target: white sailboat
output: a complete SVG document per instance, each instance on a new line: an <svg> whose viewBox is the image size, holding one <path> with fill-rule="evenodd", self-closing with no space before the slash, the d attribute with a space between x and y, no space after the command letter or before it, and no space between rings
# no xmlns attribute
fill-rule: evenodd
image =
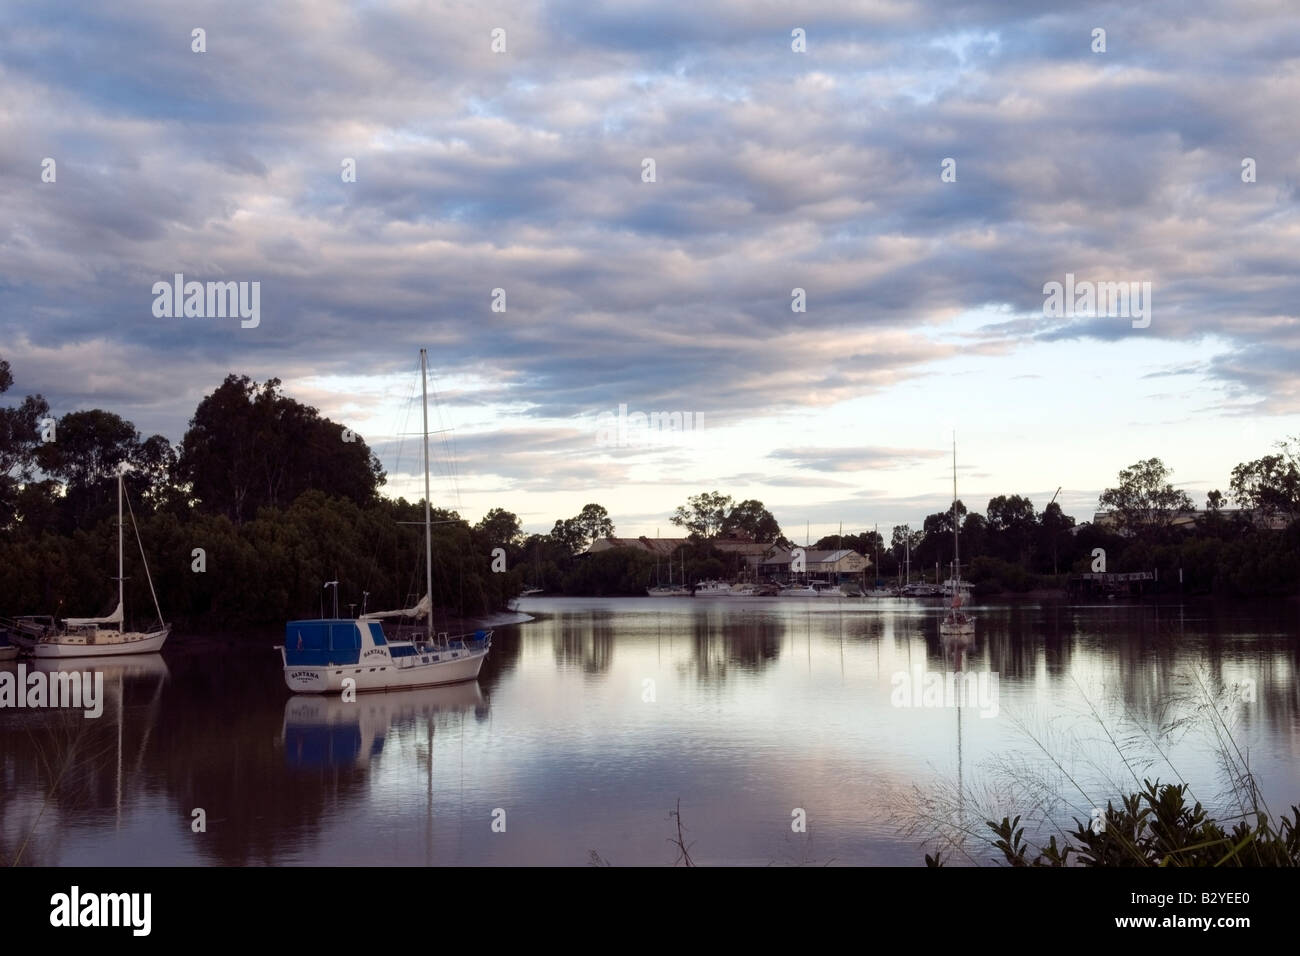
<svg viewBox="0 0 1300 956"><path fill-rule="evenodd" d="M296 693L334 693L349 687L358 691L404 689L475 680L490 649L492 633L489 629L453 636L433 631L431 599L432 587L431 509L427 401L427 351L420 349L424 433L426 592L413 608L364 614L359 619L329 619L290 621L286 626L286 644L275 647L281 654L287 686ZM425 619L425 638L413 641L387 641L380 620L398 617Z"/></svg>
<svg viewBox="0 0 1300 956"><path fill-rule="evenodd" d="M952 519L954 534L954 550L953 573L950 590L951 602L940 625L940 634L942 639L952 642L964 642L973 640L975 629L974 620L962 610L968 593L963 587L960 576L959 545L959 518L956 510L957 502L957 484L955 438L954 434L953 447L953 494Z"/></svg>
<svg viewBox="0 0 1300 956"><path fill-rule="evenodd" d="M673 585L672 580L672 569L671 565L672 553L670 550L668 561L669 584L665 586L661 585L647 588L647 595L651 597L692 597L692 591L685 586L684 555L682 560L683 566L682 573L684 582L680 585Z"/></svg>
<svg viewBox="0 0 1300 956"><path fill-rule="evenodd" d="M130 654L154 654L161 650L170 632L170 625L163 620L137 528L136 535L142 561L160 623L147 631L127 631L124 627L124 567L123 472L118 470L118 571L119 595L116 608L108 616L96 618L69 618L64 620L63 627L31 640L30 651L37 658L97 657Z"/></svg>

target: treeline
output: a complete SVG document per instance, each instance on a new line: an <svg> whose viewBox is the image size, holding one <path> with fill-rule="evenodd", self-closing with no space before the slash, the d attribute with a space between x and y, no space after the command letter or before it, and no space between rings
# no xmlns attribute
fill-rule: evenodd
<svg viewBox="0 0 1300 956"><path fill-rule="evenodd" d="M333 595L323 584L337 579L340 614L408 606L424 591L423 505L379 496L386 475L363 439L282 393L279 379L258 383L234 374L200 402L179 447L158 434L145 439L130 422L103 410L76 411L53 419L46 401L37 394L0 410L0 615L96 616L110 609L116 598L116 475L125 466L125 482L164 615L175 624L207 628L272 625L294 617L332 613ZM518 570L493 571L493 549L500 545L499 513L473 526L452 512L437 510L433 528L434 606L441 618L477 615L502 607L521 587ZM127 612L140 623L153 616L153 605L132 532L127 525ZM9 364L0 360L0 394L14 384Z"/></svg>
<svg viewBox="0 0 1300 956"><path fill-rule="evenodd" d="M260 383L232 374L200 402L179 446L158 435L143 437L132 423L104 410L76 411L55 419L39 394L0 408L0 615L95 616L110 609L116 589L116 474L123 467L164 614L175 623L213 628L273 624L333 607L324 582L338 580L340 613L408 606L424 591L423 505L379 495L387 476L363 439L284 394L277 378ZM1212 491L1194 523L1192 500L1172 484L1170 470L1155 457L1126 468L1098 502L1112 517L1107 524L1077 523L1053 501L1041 513L1022 495L998 495L978 514L961 503L926 517L919 528L895 525L886 539L874 531L825 536L813 548L851 548L874 560L878 578L894 581L909 555L912 578L947 576L952 558L952 521L960 521L963 573L981 592L1022 591L1061 585L1068 572L1107 571L1159 571L1161 582L1173 587L1181 569L1184 592L1243 596L1296 594L1300 585L1300 442L1280 442L1277 453L1233 468L1229 493ZM712 547L707 539L734 536L772 545L791 545L764 503L712 492L692 496L668 518L690 541L668 560L633 548L584 554L591 543L616 531L606 510L593 502L546 534L524 535L517 516L498 507L473 526L453 512L437 510L434 527L434 606L443 616L473 616L501 608L525 586L563 594L641 594L650 584L738 577L746 568L741 556ZM128 539L128 613L151 614L148 586ZM0 394L14 385L9 363L0 360Z"/></svg>
<svg viewBox="0 0 1300 956"><path fill-rule="evenodd" d="M889 541L874 532L823 537L815 548L853 548L879 562L878 575L889 581L902 572L910 549L911 577L933 580L937 562L941 581L949 572L954 548L952 528L954 510L960 523L960 543L963 574L981 592L1020 592L1061 586L1067 573L1155 571L1160 582L1147 589L1230 596L1282 596L1300 593L1300 445L1294 439L1278 443L1278 453L1234 467L1229 492L1210 491L1205 509L1198 511L1187 493L1171 484L1172 472L1158 457L1142 461L1120 471L1116 485L1100 494L1099 507L1110 514L1106 523L1076 522L1053 501L1040 513L1024 495L998 496L989 500L984 513L970 512L960 500L953 509L928 515L918 531L907 525L893 526Z"/></svg>

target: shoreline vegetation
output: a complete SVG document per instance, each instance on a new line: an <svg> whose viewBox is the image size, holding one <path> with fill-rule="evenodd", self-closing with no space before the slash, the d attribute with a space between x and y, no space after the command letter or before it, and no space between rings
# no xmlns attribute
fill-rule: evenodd
<svg viewBox="0 0 1300 956"><path fill-rule="evenodd" d="M1087 717L1065 729L1025 714L1012 718L1024 741L980 762L965 776L928 788L913 784L911 810L896 819L899 831L935 849L923 854L926 867L960 864L1023 867L1287 867L1300 866L1300 805L1271 807L1263 795L1250 748L1238 737L1247 724L1249 698L1238 683L1226 683L1214 667L1200 666L1176 677L1157 725L1126 710L1113 723L1102 719L1098 701L1087 701ZM1215 757L1217 787L1200 794L1172 760L1173 745L1190 731L1203 735Z"/></svg>
<svg viewBox="0 0 1300 956"><path fill-rule="evenodd" d="M261 627L331 612L334 598L322 585L338 580L339 615L408 605L423 586L422 504L379 494L387 475L362 437L285 394L277 378L260 383L234 373L201 400L179 445L158 434L145 438L125 419L97 408L55 417L39 394L0 403L0 616L47 613L59 617L100 613L113 588L103 568L113 566L116 543L114 491L118 468L128 468L126 480L161 604L169 622L205 632ZM920 529L895 525L887 539L873 531L825 536L812 549L851 549L880 564L873 575L891 585L908 555L914 580L946 574L954 513L960 522L964 574L978 597L1060 597L1070 576L1101 572L1155 572L1144 593L1236 598L1293 597L1300 593L1300 440L1290 439L1274 454L1233 467L1229 494L1211 491L1202 510L1172 484L1172 471L1155 457L1121 470L1117 485L1099 496L1106 520L1079 523L1053 501L1041 512L1023 495L997 495L980 514L963 505L925 517ZM666 572L655 553L621 546L586 554L592 543L616 532L605 507L592 503L545 534L524 534L518 516L498 506L473 525L454 511L434 507L434 606L447 621L480 619L505 609L526 587L566 596L640 596ZM753 571L739 552L713 546L722 539L791 546L764 503L712 492L692 496L668 518L686 537L673 554L673 576L691 583L711 579L735 580ZM149 607L144 574L127 569L128 607ZM0 394L15 384L9 364L0 358Z"/></svg>

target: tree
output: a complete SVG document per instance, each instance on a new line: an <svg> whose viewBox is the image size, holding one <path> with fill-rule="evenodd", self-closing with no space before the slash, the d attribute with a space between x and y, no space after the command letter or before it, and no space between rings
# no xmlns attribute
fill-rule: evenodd
<svg viewBox="0 0 1300 956"><path fill-rule="evenodd" d="M18 407L0 407L0 527L7 526L13 516L17 488L23 482L31 478L36 465L36 451L40 443L40 421L49 415L49 404L39 395L26 397ZM14 381L8 361L0 360L0 395L9 390Z"/></svg>
<svg viewBox="0 0 1300 956"><path fill-rule="evenodd" d="M1225 502L1225 497L1220 490L1211 490L1207 495L1207 500L1206 507L1209 512L1217 513L1223 509Z"/></svg>
<svg viewBox="0 0 1300 956"><path fill-rule="evenodd" d="M989 500L986 511L991 536L998 545L999 555L1005 559L1025 562L1037 530L1037 524L1034 506L1028 498L1020 495L1001 495Z"/></svg>
<svg viewBox="0 0 1300 956"><path fill-rule="evenodd" d="M1100 507L1112 511L1117 526L1122 533L1141 536L1166 530L1179 512L1194 510L1194 505L1186 492L1173 487L1169 480L1173 472L1158 458L1149 458L1120 471L1118 487L1105 489L1099 499Z"/></svg>
<svg viewBox="0 0 1300 956"><path fill-rule="evenodd" d="M386 477L379 462L359 435L319 415L318 411L280 393L280 380L273 377L260 385L248 377L231 375L211 394L201 400L182 442L177 472L205 511L225 514L237 524L252 517L260 506L287 507L303 492L312 488L362 505L371 501Z"/></svg>
<svg viewBox="0 0 1300 956"><path fill-rule="evenodd" d="M499 547L509 550L513 549L519 544L522 537L522 529L518 516L501 508L490 509L474 528L489 549Z"/></svg>
<svg viewBox="0 0 1300 956"><path fill-rule="evenodd" d="M749 499L733 506L721 523L720 532L723 536L741 532L748 535L756 542L771 543L781 537L781 529L776 519L765 507L761 501Z"/></svg>
<svg viewBox="0 0 1300 956"><path fill-rule="evenodd" d="M606 509L598 504L591 503L584 506L580 513L571 520L577 532L582 538L584 547L589 545L597 539L612 536L615 529Z"/></svg>
<svg viewBox="0 0 1300 956"><path fill-rule="evenodd" d="M909 545L911 552L915 552L923 539L923 533L910 530L910 525L893 526L891 537L891 548L899 565L903 565L906 559Z"/></svg>
<svg viewBox="0 0 1300 956"><path fill-rule="evenodd" d="M716 536L720 531L731 509L732 498L715 491L710 493L706 492L689 498L686 506L679 506L670 519L673 524L687 529L690 534L696 537L709 538Z"/></svg>
<svg viewBox="0 0 1300 956"><path fill-rule="evenodd" d="M1075 524L1075 519L1064 514L1060 505L1053 500L1045 509L1040 518L1040 523L1044 552L1051 551L1054 575L1058 573L1058 559L1061 546L1067 542L1070 532Z"/></svg>
<svg viewBox="0 0 1300 956"><path fill-rule="evenodd" d="M167 492L173 486L177 461L177 454L170 442L164 436L156 434L137 445L130 458L130 466L143 488L144 497L150 504L156 504Z"/></svg>
<svg viewBox="0 0 1300 956"><path fill-rule="evenodd" d="M134 425L113 413L97 409L67 413L56 423L55 440L41 444L37 452L37 460L42 471L63 483L65 490L62 506L68 528L88 526L113 511L116 494L116 477L120 469L143 465L146 471L144 483L147 491L154 476L151 470L151 461L158 459L164 485L167 480L167 456L161 449L170 447L162 436L151 438L146 450Z"/></svg>
<svg viewBox="0 0 1300 956"><path fill-rule="evenodd" d="M557 519L549 536L570 555L579 553L585 549L586 543L584 536L575 524L574 519Z"/></svg>
<svg viewBox="0 0 1300 956"><path fill-rule="evenodd" d="M961 546L963 555L970 558L987 553L989 529L986 517L975 511L967 514L962 522L961 533Z"/></svg>
<svg viewBox="0 0 1300 956"><path fill-rule="evenodd" d="M1293 521L1300 516L1300 437L1276 444L1280 453L1237 465L1233 470L1230 487L1234 500L1242 507L1266 517L1282 515Z"/></svg>

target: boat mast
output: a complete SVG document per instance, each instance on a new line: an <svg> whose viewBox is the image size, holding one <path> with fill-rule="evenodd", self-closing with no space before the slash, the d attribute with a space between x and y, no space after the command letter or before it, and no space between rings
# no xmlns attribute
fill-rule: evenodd
<svg viewBox="0 0 1300 956"><path fill-rule="evenodd" d="M954 534L954 588L955 590L960 579L959 554L958 516L956 511L957 497L957 480L956 465L955 432L953 438L953 500L952 511Z"/></svg>
<svg viewBox="0 0 1300 956"><path fill-rule="evenodd" d="M123 520L123 474L120 466L118 472L118 511L119 539L118 543L119 571L118 577L119 585L119 603L118 607L119 619L119 634L123 633L124 627L124 576L123 533L124 529Z"/></svg>
<svg viewBox="0 0 1300 956"><path fill-rule="evenodd" d="M426 611L426 639L431 640L433 635L432 612L431 602L432 598L431 517L429 465L429 448L427 402L427 351L420 348L422 397L425 501L426 596L430 604Z"/></svg>

